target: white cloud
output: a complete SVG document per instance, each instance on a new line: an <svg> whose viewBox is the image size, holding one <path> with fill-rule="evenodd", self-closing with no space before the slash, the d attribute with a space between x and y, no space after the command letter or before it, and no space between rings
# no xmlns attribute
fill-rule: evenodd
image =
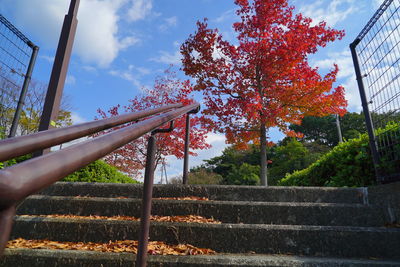
<svg viewBox="0 0 400 267"><path fill-rule="evenodd" d="M66 81L65 80L66 84L70 85L74 85L76 83L76 79L75 76L69 74L68 76L67 74Z"/></svg>
<svg viewBox="0 0 400 267"><path fill-rule="evenodd" d="M213 20L213 22L220 23L225 22L229 20L232 20L237 17L235 13L235 9L230 9L221 14L220 16Z"/></svg>
<svg viewBox="0 0 400 267"><path fill-rule="evenodd" d="M166 64L170 64L177 65L181 64L181 59L182 57L179 50L175 51L177 52L171 53L164 51L159 51L159 56L151 58L150 60L153 61Z"/></svg>
<svg viewBox="0 0 400 267"><path fill-rule="evenodd" d="M76 51L83 60L85 62L93 62L102 67L106 67L117 57L119 52L140 41L132 36L126 36L122 38L118 36L118 22L119 18L117 14L118 10L122 7L124 1L120 0L108 1L90 0L88 1L82 1L80 10L78 14L79 23L78 26L76 44Z"/></svg>
<svg viewBox="0 0 400 267"><path fill-rule="evenodd" d="M132 4L128 11L128 21L136 21L141 20L145 18L150 14L152 7L152 0L132 0L131 2Z"/></svg>
<svg viewBox="0 0 400 267"><path fill-rule="evenodd" d="M165 23L159 26L160 31L164 31L163 32L168 30L169 28L177 26L178 20L176 16L172 16L174 17L170 17L165 19L164 20Z"/></svg>
<svg viewBox="0 0 400 267"><path fill-rule="evenodd" d="M341 52L330 53L328 54L329 58L321 60L312 61L311 65L315 67L318 67L322 69L332 69L334 64L336 63L339 67L339 72L337 78L340 78L339 79L348 77L354 74L354 70L353 63L350 51L351 50L347 49Z"/></svg>
<svg viewBox="0 0 400 267"><path fill-rule="evenodd" d="M97 69L95 67L87 65L83 65L85 66L82 66L82 70L83 69L88 72L93 73L97 73Z"/></svg>
<svg viewBox="0 0 400 267"><path fill-rule="evenodd" d="M313 24L317 24L321 21L325 21L330 26L335 26L339 22L344 20L351 14L358 10L359 1L353 0L335 0L329 1L318 0L316 1L312 1L312 3L303 5L300 8L300 12L304 15L313 19ZM328 2L330 3L327 5Z"/></svg>
<svg viewBox="0 0 400 267"><path fill-rule="evenodd" d="M314 67L318 67L323 70L327 71L332 69L334 62L339 66L339 72L337 78L342 81L342 84L345 89L345 96L348 103L348 109L351 111L361 111L361 105L359 93L355 75L353 63L350 51L346 49L341 52L328 53L328 59L317 60L313 60L310 64Z"/></svg>
<svg viewBox="0 0 400 267"><path fill-rule="evenodd" d="M373 3L376 8L378 8L383 4L384 0L373 0Z"/></svg>
<svg viewBox="0 0 400 267"><path fill-rule="evenodd" d="M205 150L195 150L194 152L199 155L195 157L191 156L189 158L189 169L193 167L198 166L204 163L203 159L204 160L212 158L221 155L223 150L228 146L225 142L226 138L223 134L209 133L206 138L206 142L213 146L209 149ZM168 163L166 167L168 178L169 179L173 177L180 176L182 175L183 167L183 160L179 160L172 156L168 156L166 159ZM156 177L155 180L157 184L160 180L160 169L155 173Z"/></svg>
<svg viewBox="0 0 400 267"><path fill-rule="evenodd" d="M80 2L80 6L78 12L78 26L73 51L76 54L86 63L93 63L102 67L107 67L118 55L120 51L139 42L139 40L133 36L120 36L118 23L120 19L119 15L120 11L123 7L132 7L129 11L143 1L113 0L86 0ZM68 10L69 1L39 0L32 0L28 2L24 0L2 0L2 6L0 10L6 10L13 15L16 25L25 32L31 32L33 36L32 40L40 40L41 44L50 48L55 48L57 44L64 17ZM144 6L148 7L151 2L147 2Z"/></svg>
<svg viewBox="0 0 400 267"><path fill-rule="evenodd" d="M43 59L49 62L49 63L53 63L55 58L53 55L53 57L45 55L39 55L39 58Z"/></svg>
<svg viewBox="0 0 400 267"><path fill-rule="evenodd" d="M87 120L81 116L76 112L72 112L71 114L71 118L74 125L77 124L83 123L88 121Z"/></svg>
<svg viewBox="0 0 400 267"><path fill-rule="evenodd" d="M123 70L113 70L109 71L109 75L115 76L121 78L130 82L135 86L140 89L143 86L140 80L143 76L152 73L149 69L141 67L136 67L133 65L129 65L127 69Z"/></svg>
<svg viewBox="0 0 400 267"><path fill-rule="evenodd" d="M345 89L346 100L348 101L348 110L358 112L362 110L362 108L360 96L356 78L355 74L347 78L343 85Z"/></svg>

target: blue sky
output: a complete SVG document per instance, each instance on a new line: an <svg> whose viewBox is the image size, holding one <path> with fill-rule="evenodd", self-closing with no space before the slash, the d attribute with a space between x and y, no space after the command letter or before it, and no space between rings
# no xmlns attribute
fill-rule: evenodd
<svg viewBox="0 0 400 267"><path fill-rule="evenodd" d="M196 21L208 17L210 27L218 28L226 39L235 40L231 25L236 20L234 0L81 0L78 16L78 28L64 92L69 96L73 109L73 118L75 123L93 120L99 107L104 110L118 104L127 104L128 100L140 92L143 86L152 86L155 77L161 74L170 64L174 64L178 70L180 66L179 46L196 29ZM337 41L310 57L311 65L320 67L321 73L328 71L336 62L339 66L338 84L345 86L350 111L360 111L361 106L355 80L351 57L348 47L384 0L289 0L295 6L297 12L301 12L315 21L325 20L332 27L345 30L347 36L341 41ZM68 9L69 0L0 0L0 12L40 48L39 55L33 75L36 80L48 82L63 19ZM225 145L223 135L211 134L207 140L214 146L211 150L200 152L199 157L191 159L191 166L201 164L202 160L218 155ZM182 163L170 158L168 172L170 176L180 173ZM269 135L273 141L277 141L282 135L274 131Z"/></svg>

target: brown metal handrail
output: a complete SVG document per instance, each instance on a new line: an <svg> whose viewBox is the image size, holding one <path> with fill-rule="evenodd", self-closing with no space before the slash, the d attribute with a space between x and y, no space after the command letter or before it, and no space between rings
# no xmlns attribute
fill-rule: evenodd
<svg viewBox="0 0 400 267"><path fill-rule="evenodd" d="M69 174L106 155L118 148L134 140L143 135L154 131L165 123L170 122L182 115L190 113L199 108L199 104L195 103L190 105L178 107L182 105L163 107L167 110L175 107L176 109L169 111L107 134L71 146L58 151L28 160L0 171L0 256L3 251L10 234L15 213L15 205L26 197L39 191L54 183ZM29 149L23 150L27 153L33 152L35 149L48 147L58 144L59 140L65 140L61 137L63 129L56 129L59 131L51 130L25 137L13 138L9 140L23 140L33 146L28 140L33 137L43 141L47 145L41 144ZM105 129L98 125L106 122L111 124L125 120L127 116L122 115L123 119L117 119L113 120L109 119L84 124L97 127L90 127L92 132L94 128L102 130ZM72 136L82 137L85 130L78 127L68 127L67 131L68 139ZM51 142L51 132L59 135L57 141ZM149 112L152 114L160 113L160 109L156 109ZM22 146L13 141L14 145L22 151ZM142 221L148 221L148 218L142 218ZM133 116L136 121L138 116ZM4 158L9 158L9 156L4 156ZM141 232L147 232L142 229ZM71 128L75 130L70 131Z"/></svg>
<svg viewBox="0 0 400 267"><path fill-rule="evenodd" d="M137 120L172 109L182 107L184 104L173 104L154 109L125 114L105 119L84 123L62 128L55 128L45 131L38 132L33 134L0 140L0 162L43 149L57 145L108 129L120 125Z"/></svg>

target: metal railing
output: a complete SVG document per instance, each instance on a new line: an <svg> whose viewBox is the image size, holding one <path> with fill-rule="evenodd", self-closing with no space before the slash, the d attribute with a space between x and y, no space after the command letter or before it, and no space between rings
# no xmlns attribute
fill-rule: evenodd
<svg viewBox="0 0 400 267"><path fill-rule="evenodd" d="M364 113L366 118L366 123L368 131L377 180L380 183L387 183L400 180L400 130L390 130L386 131L378 130L384 128L391 123L400 124L400 36L400 0L385 0L368 23L350 46Z"/></svg>
<svg viewBox="0 0 400 267"><path fill-rule="evenodd" d="M0 256L4 249L10 235L17 204L28 196L33 194L47 187L71 173L104 156L147 133L152 133L149 140L144 183L144 188L139 246L136 266L146 266L146 260L154 172L154 154L156 149L155 134L169 131L173 129L173 120L186 114L197 112L200 104L195 103L190 105L174 104L150 110L128 114L63 128L44 131L29 135L16 137L0 141L0 161L6 160L38 150L47 148L123 124L131 122L135 123L107 134L79 143L57 151L40 156L9 167L0 171ZM172 123L169 129L157 129L168 122ZM185 150L185 163L188 159L187 148ZM184 147L189 147L187 142Z"/></svg>

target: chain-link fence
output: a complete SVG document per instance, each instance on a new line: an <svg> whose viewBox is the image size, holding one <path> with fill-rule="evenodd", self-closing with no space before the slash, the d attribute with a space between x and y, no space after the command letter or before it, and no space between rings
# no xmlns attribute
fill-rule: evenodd
<svg viewBox="0 0 400 267"><path fill-rule="evenodd" d="M14 136L16 131L18 122L31 76L38 49L30 40L8 21L5 17L0 14L0 137L10 136Z"/></svg>
<svg viewBox="0 0 400 267"><path fill-rule="evenodd" d="M400 130L399 126L400 122L400 0L385 0L378 10L356 39L350 46L352 52L357 79L364 111L366 118L370 141L378 182L385 183L393 181L400 180Z"/></svg>

